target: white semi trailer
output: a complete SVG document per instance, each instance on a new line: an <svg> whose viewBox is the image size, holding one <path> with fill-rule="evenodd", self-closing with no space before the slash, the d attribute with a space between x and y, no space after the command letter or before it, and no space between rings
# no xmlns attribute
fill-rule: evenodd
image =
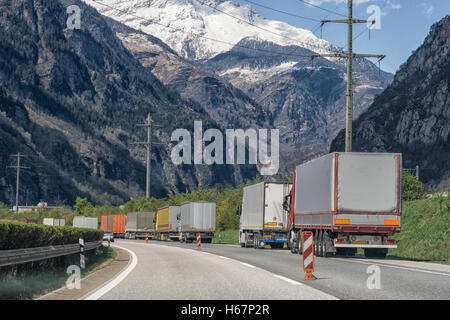
<svg viewBox="0 0 450 320"><path fill-rule="evenodd" d="M274 183L263 182L250 186L244 187L242 204L240 208L240 230L239 237L241 246L246 247L263 248L267 243L273 248L283 248L284 244L288 242L288 217L289 213L283 206L284 198L289 195L292 185L288 183Z"/></svg>
<svg viewBox="0 0 450 320"><path fill-rule="evenodd" d="M73 227L83 228L94 229L98 229L98 219L99 218L95 217L75 216L72 223Z"/></svg>
<svg viewBox="0 0 450 320"><path fill-rule="evenodd" d="M397 243L391 236L401 230L401 195L402 161L401 154L391 153L381 153L335 152L310 161L297 166L294 177L294 186L290 198L289 235L289 247L293 253L302 253L301 235L303 231L311 231L314 235L314 254L322 257L332 254L354 256L359 248L363 249L366 256L384 258L390 248L397 248Z"/></svg>
<svg viewBox="0 0 450 320"><path fill-rule="evenodd" d="M43 219L43 223L44 225L55 226L64 226L65 224L65 219L51 218L45 218Z"/></svg>
<svg viewBox="0 0 450 320"><path fill-rule="evenodd" d="M191 242L195 241L197 232L200 233L202 243L211 243L216 229L216 202L208 202L200 201L198 202L186 202L180 205L180 214L179 218L180 222L179 227L179 236L181 242Z"/></svg>

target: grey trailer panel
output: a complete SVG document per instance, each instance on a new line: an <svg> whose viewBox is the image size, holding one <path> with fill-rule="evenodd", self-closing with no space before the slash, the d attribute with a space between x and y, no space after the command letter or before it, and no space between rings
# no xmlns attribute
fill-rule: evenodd
<svg viewBox="0 0 450 320"><path fill-rule="evenodd" d="M137 217L138 213L136 212L130 212L128 214L127 212L126 223L125 231L128 232L135 232L137 229Z"/></svg>
<svg viewBox="0 0 450 320"><path fill-rule="evenodd" d="M397 155L384 153L339 153L338 168L338 211L384 212L395 212L397 209L399 194L398 195L399 188L398 187L399 175L401 171L398 167Z"/></svg>
<svg viewBox="0 0 450 320"><path fill-rule="evenodd" d="M75 216L72 223L73 227L84 228L94 229L98 229L98 218L96 217L89 217L79 216Z"/></svg>
<svg viewBox="0 0 450 320"><path fill-rule="evenodd" d="M180 214L181 210L180 206L169 206L169 232L175 232L178 230L178 226L179 222L176 217Z"/></svg>
<svg viewBox="0 0 450 320"><path fill-rule="evenodd" d="M207 230L211 228L215 228L216 204L212 202L188 202L181 205L181 231L185 232L188 231L195 232L195 230Z"/></svg>
<svg viewBox="0 0 450 320"><path fill-rule="evenodd" d="M214 229L215 231L216 223L216 203L209 202L211 203L203 203L203 224L202 228L205 230L210 230Z"/></svg>
<svg viewBox="0 0 450 320"><path fill-rule="evenodd" d="M264 221L264 202L265 184L266 183L262 182L257 184L245 187L244 186L242 204L241 219L240 223L241 225L241 229L252 229L259 230L263 229Z"/></svg>
<svg viewBox="0 0 450 320"><path fill-rule="evenodd" d="M155 227L154 221L155 213L156 212L141 212L137 213L137 231L154 231Z"/></svg>
<svg viewBox="0 0 450 320"><path fill-rule="evenodd" d="M324 212L328 212L332 210L333 192L333 174L334 154L329 154L305 163L296 167L295 186L294 213Z"/></svg>
<svg viewBox="0 0 450 320"><path fill-rule="evenodd" d="M288 212L285 210L283 208L284 197L288 195L290 190L291 186L290 184L277 183L265 183L265 191L264 199L265 203L264 214L264 223L265 227L287 228L287 220Z"/></svg>

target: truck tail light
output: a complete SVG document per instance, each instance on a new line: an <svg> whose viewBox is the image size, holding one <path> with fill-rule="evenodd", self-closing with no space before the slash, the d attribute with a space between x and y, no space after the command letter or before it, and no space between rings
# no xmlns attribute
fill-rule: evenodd
<svg viewBox="0 0 450 320"><path fill-rule="evenodd" d="M336 239L334 240L335 244L345 244L346 242L346 240L344 239Z"/></svg>
<svg viewBox="0 0 450 320"><path fill-rule="evenodd" d="M385 219L384 221L384 225L393 226L399 226L399 220L395 220Z"/></svg>
<svg viewBox="0 0 450 320"><path fill-rule="evenodd" d="M385 245L394 245L398 244L396 242L396 240L392 239L386 239L384 242Z"/></svg>
<svg viewBox="0 0 450 320"><path fill-rule="evenodd" d="M335 219L335 225L349 225L350 223L350 219Z"/></svg>

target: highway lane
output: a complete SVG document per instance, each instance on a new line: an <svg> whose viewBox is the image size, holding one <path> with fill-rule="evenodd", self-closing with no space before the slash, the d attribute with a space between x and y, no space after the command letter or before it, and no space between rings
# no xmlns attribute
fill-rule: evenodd
<svg viewBox="0 0 450 320"><path fill-rule="evenodd" d="M172 299L232 299L253 300L276 299L335 299L334 297L318 290L267 271L250 264L244 263L225 257L176 246L167 246L154 242L147 244L142 241L116 240L115 245L129 250L136 255L135 266L127 271L127 275L101 295L92 292L94 299L138 299L159 299L163 300Z"/></svg>
<svg viewBox="0 0 450 320"><path fill-rule="evenodd" d="M202 251L238 260L244 262L319 290L341 299L385 299L389 300L404 299L432 300L437 299L450 299L450 266L428 263L389 259L367 259L363 257L348 258L342 257L332 257L324 258L316 257L316 266L314 274L318 279L314 281L303 281L304 273L300 270L301 256L297 254L293 254L286 250L280 250L244 248L237 246L202 244ZM153 241L154 244L171 247L195 248L195 244L182 244L175 242L161 242ZM374 279L374 270L379 270L380 286L378 290Z"/></svg>

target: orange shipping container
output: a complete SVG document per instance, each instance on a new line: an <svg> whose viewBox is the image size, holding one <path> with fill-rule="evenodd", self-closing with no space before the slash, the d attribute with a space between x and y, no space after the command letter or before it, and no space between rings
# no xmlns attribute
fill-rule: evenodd
<svg viewBox="0 0 450 320"><path fill-rule="evenodd" d="M101 216L101 230L106 231L113 231L113 215L105 215Z"/></svg>
<svg viewBox="0 0 450 320"><path fill-rule="evenodd" d="M125 233L126 219L126 215L124 214L116 214L118 215L114 215L113 222L113 233L116 234L123 234Z"/></svg>

